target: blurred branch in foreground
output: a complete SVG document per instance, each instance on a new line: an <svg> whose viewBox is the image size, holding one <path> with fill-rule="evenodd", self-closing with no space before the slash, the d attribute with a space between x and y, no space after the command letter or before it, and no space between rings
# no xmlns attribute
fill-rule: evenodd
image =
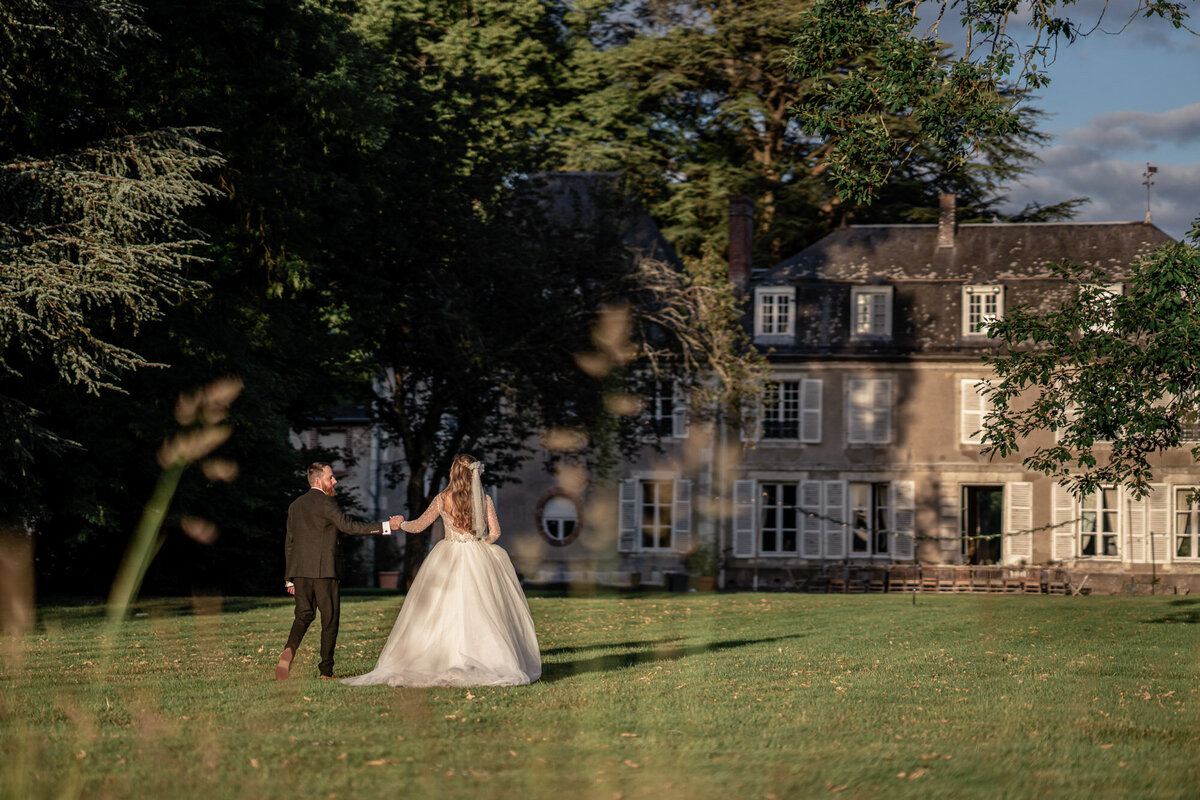
<svg viewBox="0 0 1200 800"><path fill-rule="evenodd" d="M122 621L140 588L148 567L163 544L162 524L183 472L190 464L204 460L230 437L233 428L225 422L230 407L242 389L242 382L232 377L215 381L194 394L180 396L176 409L176 419L184 429L163 443L157 457L163 471L119 568L108 602L108 618L110 622ZM236 474L236 466L225 460L207 459L203 465L207 475L231 481ZM204 531L197 538L207 543L216 538L215 527L189 517L186 521L185 532Z"/></svg>

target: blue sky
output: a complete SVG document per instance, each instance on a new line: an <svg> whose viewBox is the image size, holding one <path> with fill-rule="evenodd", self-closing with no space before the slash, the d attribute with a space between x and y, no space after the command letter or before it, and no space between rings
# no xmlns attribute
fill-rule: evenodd
<svg viewBox="0 0 1200 800"><path fill-rule="evenodd" d="M1032 200L1045 204L1076 197L1092 198L1076 217L1082 221L1142 220L1146 212L1146 191L1142 183L1147 161L1159 168L1150 191L1153 222L1177 240L1185 235L1200 212L1200 37L1158 19L1135 18L1120 34L1138 0L1110 0L1099 29L1061 48L1049 69L1052 81L1031 104L1047 112L1040 129L1051 137L1028 179L1009 188L1010 209L1019 209ZM1082 0L1067 11L1071 19L1094 24L1104 3L1100 0ZM1200 12L1191 19L1191 28L1200 32Z"/></svg>

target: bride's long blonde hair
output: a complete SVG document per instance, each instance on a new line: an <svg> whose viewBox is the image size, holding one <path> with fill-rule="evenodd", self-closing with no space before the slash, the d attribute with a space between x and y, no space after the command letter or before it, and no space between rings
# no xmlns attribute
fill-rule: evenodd
<svg viewBox="0 0 1200 800"><path fill-rule="evenodd" d="M470 531L478 536L482 532L474 530L471 493L472 479L472 467L477 461L473 456L466 454L458 454L454 458L449 471L449 480L446 492L449 496L451 508L447 510L455 527L462 531Z"/></svg>

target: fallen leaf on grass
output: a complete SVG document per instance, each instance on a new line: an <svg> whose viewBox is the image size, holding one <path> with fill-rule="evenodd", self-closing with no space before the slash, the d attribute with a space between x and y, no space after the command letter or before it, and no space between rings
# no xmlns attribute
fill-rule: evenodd
<svg viewBox="0 0 1200 800"><path fill-rule="evenodd" d="M397 763L398 759L376 759L364 762L364 765L369 766L381 766L394 763Z"/></svg>
<svg viewBox="0 0 1200 800"><path fill-rule="evenodd" d="M640 768L640 764L634 762L630 760L624 760L623 763L628 767L635 769Z"/></svg>
<svg viewBox="0 0 1200 800"><path fill-rule="evenodd" d="M908 776L910 780L918 779L924 775L928 771L922 767L915 770Z"/></svg>
<svg viewBox="0 0 1200 800"><path fill-rule="evenodd" d="M258 769L260 765L259 761L255 758L250 758L249 762L252 768Z"/></svg>
<svg viewBox="0 0 1200 800"><path fill-rule="evenodd" d="M848 784L839 785L835 786L832 782L826 782L826 788L830 791L835 793L843 791L848 788Z"/></svg>

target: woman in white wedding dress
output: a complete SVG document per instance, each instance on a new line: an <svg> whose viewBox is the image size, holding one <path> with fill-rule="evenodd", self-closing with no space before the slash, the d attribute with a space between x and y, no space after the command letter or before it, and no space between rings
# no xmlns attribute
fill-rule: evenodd
<svg viewBox="0 0 1200 800"><path fill-rule="evenodd" d="M493 501L483 493L480 476L484 466L470 455L457 455L451 466L449 483L418 519L403 522L401 526L408 533L422 532L440 515L445 529L444 539L435 544L417 573L373 671L342 681L351 685L434 686L488 686L529 684L541 676L540 654L532 619L514 568L505 550L494 543L501 533Z"/></svg>

